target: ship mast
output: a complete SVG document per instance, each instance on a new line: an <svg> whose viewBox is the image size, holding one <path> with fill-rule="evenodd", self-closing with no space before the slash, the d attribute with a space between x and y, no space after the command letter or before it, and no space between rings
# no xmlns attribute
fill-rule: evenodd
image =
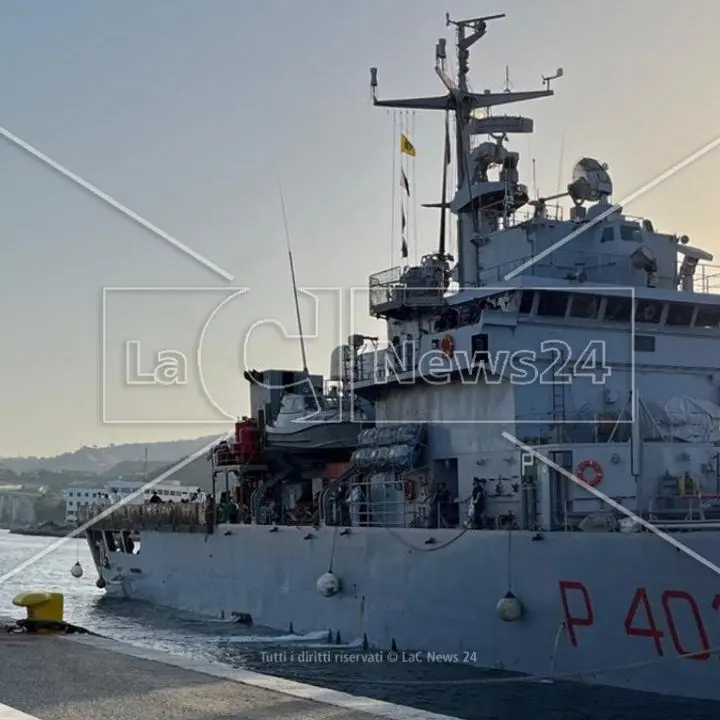
<svg viewBox="0 0 720 720"><path fill-rule="evenodd" d="M479 247L483 236L494 230L498 222L497 195L503 197L509 185L518 185L515 179L517 158L515 153L505 175L504 150L501 144L509 133L527 133L533 131L533 120L519 116L475 117L474 111L554 95L548 84L545 90L517 92L491 92L475 93L470 90L469 75L470 48L486 34L488 21L505 17L504 13L466 20L452 20L448 14L445 21L456 28L457 60L457 81L448 75L446 64L446 40L441 38L436 45L436 73L448 91L443 95L418 98L379 100L377 96L377 68L370 68L373 105L380 107L409 110L438 110L454 113L456 122L456 165L457 187L454 199L446 205L457 215L458 260L457 279L462 288L479 284ZM489 135L495 140L498 150L493 157L474 157L471 141L473 135ZM500 182L489 181L485 172L490 165L502 166ZM502 202L501 214L508 212L506 208L525 204L528 199L519 197Z"/></svg>

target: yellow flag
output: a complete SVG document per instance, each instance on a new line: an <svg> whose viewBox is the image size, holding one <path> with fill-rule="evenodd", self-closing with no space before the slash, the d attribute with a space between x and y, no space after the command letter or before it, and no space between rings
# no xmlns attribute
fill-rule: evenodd
<svg viewBox="0 0 720 720"><path fill-rule="evenodd" d="M408 155L412 157L416 157L416 152L415 148L408 138L405 134L401 134L400 142L401 148L401 152Z"/></svg>

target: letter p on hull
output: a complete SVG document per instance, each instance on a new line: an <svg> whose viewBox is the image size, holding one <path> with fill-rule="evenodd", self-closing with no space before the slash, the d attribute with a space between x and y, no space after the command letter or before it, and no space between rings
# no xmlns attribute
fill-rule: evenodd
<svg viewBox="0 0 720 720"><path fill-rule="evenodd" d="M535 459L531 453L526 452L522 451L521 454L521 471L524 473L527 469L533 467L535 463Z"/></svg>

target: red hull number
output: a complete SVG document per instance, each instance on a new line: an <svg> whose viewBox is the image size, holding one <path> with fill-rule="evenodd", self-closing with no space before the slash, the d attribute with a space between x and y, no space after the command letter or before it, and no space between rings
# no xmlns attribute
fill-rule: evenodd
<svg viewBox="0 0 720 720"><path fill-rule="evenodd" d="M623 625L626 635L650 639L658 656L664 657L668 637L675 652L687 659L705 661L711 657L711 647L698 604L692 595L682 590L665 590L660 597L659 608L657 602L653 603L646 588L638 587L632 596ZM558 581L565 629L572 646L577 647L580 639L579 629L593 626L595 617L590 593L584 584L576 581ZM711 605L714 611L720 611L720 594L714 596ZM684 628L685 637L681 637L680 627ZM690 630L694 622L695 630ZM665 628L661 630L660 621Z"/></svg>

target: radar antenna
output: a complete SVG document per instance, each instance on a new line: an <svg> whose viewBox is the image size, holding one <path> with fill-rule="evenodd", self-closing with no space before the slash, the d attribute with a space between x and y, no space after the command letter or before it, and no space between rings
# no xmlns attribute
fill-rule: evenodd
<svg viewBox="0 0 720 720"><path fill-rule="evenodd" d="M571 197L576 209L574 217L579 219L583 215L583 211L577 209L585 202L597 202L601 204L606 204L613 191L612 180L608 172L608 165L592 158L583 158L574 165L572 181L567 187L567 191L536 199L528 204L535 206L535 217L545 217L547 202L565 197Z"/></svg>
<svg viewBox="0 0 720 720"><path fill-rule="evenodd" d="M458 255L456 276L460 285L472 285L478 282L473 262L479 242L498 223L500 215L506 217L515 208L527 203L527 189L519 182L518 169L519 154L507 151L502 144L510 134L533 133L533 120L524 116L494 115L490 108L552 96L554 91L547 89L517 92L507 81L503 91L493 92L489 90L480 93L469 90L470 49L486 35L491 21L504 18L505 13L454 21L447 13L445 22L456 30L457 67L454 80L449 71L447 57L447 42L442 38L435 46L435 71L443 85L444 93L433 96L382 100L377 96L378 72L374 66L370 70L371 94L374 106L407 110L433 110L454 114L454 144L456 191L452 202L445 201L429 207L450 208L457 218ZM473 136L488 135L497 141L473 148ZM489 166L500 167L500 180L489 180L485 171Z"/></svg>
<svg viewBox="0 0 720 720"><path fill-rule="evenodd" d="M546 90L549 91L551 90L551 82L564 76L564 71L562 67L557 69L556 74L549 76L542 76L542 81L545 85Z"/></svg>
<svg viewBox="0 0 720 720"><path fill-rule="evenodd" d="M458 86L463 93L468 91L467 77L470 70L469 66L470 48L487 33L487 22L492 20L506 18L505 13L464 20L452 20L449 13L446 13L446 26L454 25L457 31L458 65ZM465 35L467 30L471 30L471 34Z"/></svg>

